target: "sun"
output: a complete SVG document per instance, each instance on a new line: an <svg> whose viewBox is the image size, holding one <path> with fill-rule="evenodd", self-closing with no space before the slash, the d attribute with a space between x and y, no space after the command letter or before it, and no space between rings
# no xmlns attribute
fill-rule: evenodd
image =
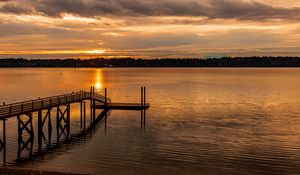
<svg viewBox="0 0 300 175"><path fill-rule="evenodd" d="M86 53L93 54L102 54L106 52L106 50L88 50L90 51L86 51Z"/></svg>

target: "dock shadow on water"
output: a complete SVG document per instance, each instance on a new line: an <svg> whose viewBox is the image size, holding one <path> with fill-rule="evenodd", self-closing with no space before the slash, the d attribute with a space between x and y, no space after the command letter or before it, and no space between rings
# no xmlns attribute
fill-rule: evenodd
<svg viewBox="0 0 300 175"><path fill-rule="evenodd" d="M94 92L94 88L91 88L91 92L86 92L82 91L74 93L46 98L0 106L0 119L3 123L2 128L2 136L0 139L0 150L2 157L2 167L9 166L21 166L50 157L51 158L77 146L79 146L91 139L100 125L104 125L104 131L106 134L107 122L112 110L134 110L141 111L141 130L145 132L146 120L146 111L149 107L149 104L146 104L145 95L145 89L143 86L142 93L141 103L112 103L110 98L106 97L106 88L105 91L105 97ZM72 124L71 106L78 106L79 103L80 120ZM17 140L17 147L7 146L7 133L15 132L17 137L11 137ZM14 123L16 126L7 128L7 123L17 118L17 125L15 121ZM71 125L75 125L74 124L79 126L74 128L74 131L71 131ZM12 152L16 152L15 156L12 156ZM7 154L10 154L9 158L7 158Z"/></svg>

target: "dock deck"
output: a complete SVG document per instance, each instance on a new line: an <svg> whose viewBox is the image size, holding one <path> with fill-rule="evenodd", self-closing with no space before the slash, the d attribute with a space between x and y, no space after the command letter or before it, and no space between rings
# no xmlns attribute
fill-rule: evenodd
<svg viewBox="0 0 300 175"><path fill-rule="evenodd" d="M101 109L118 110L145 110L149 108L150 106L150 104L148 103L144 104L138 103L107 103L106 105L104 104L99 104L95 105L95 108L97 109Z"/></svg>
<svg viewBox="0 0 300 175"><path fill-rule="evenodd" d="M27 101L16 103L4 105L0 105L0 120L6 119L11 117L15 117L15 116L29 113L39 111L41 110L68 104L73 103L80 102L86 100L93 100L98 102L103 103L106 101L111 103L111 99L103 96L99 94L93 92L79 91L81 92L77 92L63 95L49 97Z"/></svg>

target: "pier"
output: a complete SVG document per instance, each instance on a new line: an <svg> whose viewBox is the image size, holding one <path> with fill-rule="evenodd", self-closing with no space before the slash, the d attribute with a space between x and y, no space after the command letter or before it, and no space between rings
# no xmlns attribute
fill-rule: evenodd
<svg viewBox="0 0 300 175"><path fill-rule="evenodd" d="M148 103L146 103L146 87L141 87L141 102L139 103L118 103L106 102L98 104L95 104L95 108L98 109L118 110L145 110L149 108L150 106L150 104ZM104 99L106 99L107 90L105 88L105 94Z"/></svg>
<svg viewBox="0 0 300 175"><path fill-rule="evenodd" d="M145 128L146 114L146 110L150 107L150 103L146 103L146 87L141 87L141 103L113 103L111 98L107 97L107 88L104 89L104 95L96 93L94 87L91 87L89 92L85 91L74 92L67 94L42 98L4 105L0 105L0 119L3 125L2 138L0 138L0 150L3 154L3 163L5 164L6 160L7 144L7 140L6 135L7 131L6 122L11 119L16 119L18 138L18 145L17 158L16 162L20 163L26 160L31 160L38 156L45 155L49 150L53 150L58 147L61 147L60 143L67 143L72 142L92 131L96 124L104 119L106 129L106 121L111 110L137 110L141 111L141 128ZM70 134L71 112L71 104L80 103L80 132L72 135ZM38 148L37 151L33 151L34 138L37 137ZM87 122L87 104L89 104L90 115L89 122ZM24 150L28 151L28 156L23 157L22 153ZM56 139L52 134L54 127L55 127ZM34 125L37 125L37 131L35 131ZM101 112L98 116L97 113Z"/></svg>

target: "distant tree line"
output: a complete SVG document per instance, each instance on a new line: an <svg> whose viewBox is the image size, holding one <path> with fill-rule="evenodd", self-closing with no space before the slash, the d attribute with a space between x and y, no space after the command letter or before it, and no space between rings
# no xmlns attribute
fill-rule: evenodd
<svg viewBox="0 0 300 175"><path fill-rule="evenodd" d="M207 59L199 58L173 58L151 59L145 59L123 58L108 59L104 58L86 59L34 59L14 58L0 59L0 67L300 67L300 57L224 57L222 58L211 58Z"/></svg>

